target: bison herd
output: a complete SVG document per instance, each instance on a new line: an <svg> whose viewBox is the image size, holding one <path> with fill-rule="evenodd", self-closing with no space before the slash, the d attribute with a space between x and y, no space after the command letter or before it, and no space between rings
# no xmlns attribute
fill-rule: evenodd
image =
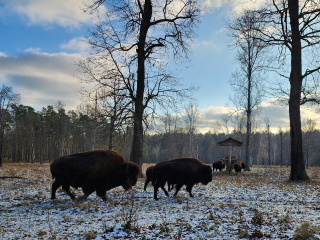
<svg viewBox="0 0 320 240"><path fill-rule="evenodd" d="M64 191L73 199L75 199L74 194L70 191L70 187L77 188L81 188L84 194L83 198L87 198L92 192L96 191L97 196L101 197L103 201L106 201L106 191L121 185L126 191L136 184L139 175L141 171L141 167L136 163L125 161L122 155L112 150L95 150L61 157L52 162L50 169L54 181L52 187L51 199L55 199L56 190L61 186ZM160 187L168 197L170 191L175 188L174 197L185 184L187 193L192 197L192 189L195 184L201 183L205 185L212 181L212 171L218 170L222 171L226 166L223 161L216 162L211 165L202 163L198 158L179 158L160 162L153 166L149 167L146 171L146 179L144 187L145 192L149 181L154 187L154 199L158 201L157 192ZM245 168L245 164L241 162L234 164L234 168L237 173ZM168 191L165 188L166 182L168 185Z"/></svg>

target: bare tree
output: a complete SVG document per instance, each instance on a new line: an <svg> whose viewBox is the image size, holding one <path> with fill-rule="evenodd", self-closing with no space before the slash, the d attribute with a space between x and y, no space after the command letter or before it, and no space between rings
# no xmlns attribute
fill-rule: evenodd
<svg viewBox="0 0 320 240"><path fill-rule="evenodd" d="M282 82L278 85L282 88L279 89L281 96L289 96L289 109L290 127L291 149L291 166L290 181L301 181L309 179L305 170L305 164L303 151L300 108L302 105L313 104L320 104L319 95L316 94L318 89L319 83L316 76L319 72L320 68L320 64L318 63L319 55L318 47L320 46L320 0L309 0L301 1L301 6L298 0L270 0L263 8L257 11L259 15L259 20L264 26L258 30L262 35L261 39L267 44L271 46L279 46L279 54L280 65L284 65L288 56L290 60L289 62L290 76L285 76L287 74L279 73L288 80L290 89L287 92Z"/></svg>
<svg viewBox="0 0 320 240"><path fill-rule="evenodd" d="M255 30L260 27L261 24L258 20L257 16L253 11L245 10L241 15L233 19L227 24L228 34L233 39L231 46L237 49L237 53L236 60L239 66L239 68L232 76L229 82L233 90L233 94L230 98L231 101L236 108L236 111L245 111L247 115L246 134L246 171L250 171L250 147L251 125L251 117L253 109L258 109L264 95L264 89L263 74L266 64L266 45L263 41L259 40L260 32Z"/></svg>
<svg viewBox="0 0 320 240"><path fill-rule="evenodd" d="M315 133L316 127L316 122L310 118L308 118L308 119L302 122L303 136L303 146L304 152L306 159L306 167L308 168L310 164L309 161L314 155L315 153L317 143L316 140L316 131Z"/></svg>
<svg viewBox="0 0 320 240"><path fill-rule="evenodd" d="M0 167L2 167L2 156L4 140L4 136L5 130L8 126L8 124L10 119L10 115L9 111L12 105L18 103L18 102L20 98L19 94L14 93L11 87L10 87L3 85L0 89Z"/></svg>
<svg viewBox="0 0 320 240"><path fill-rule="evenodd" d="M281 127L279 128L280 144L280 167L284 166L283 165L283 132Z"/></svg>
<svg viewBox="0 0 320 240"><path fill-rule="evenodd" d="M230 114L223 114L221 118L222 119L217 120L214 124L213 128L214 132L218 133L222 133L226 135L229 135L230 133L229 127L230 119L231 118Z"/></svg>
<svg viewBox="0 0 320 240"><path fill-rule="evenodd" d="M266 128L267 136L268 148L267 146L268 161L268 165L271 166L271 143L270 128L270 120L268 116L266 116L265 119Z"/></svg>
<svg viewBox="0 0 320 240"><path fill-rule="evenodd" d="M193 30L197 24L200 15L196 0L147 0L143 1L139 0L133 1L121 0L117 1L109 0L93 0L87 6L86 11L92 14L99 10L100 5L104 5L106 9L104 20L97 23L96 28L90 34L89 43L97 53L107 55L112 62L113 68L120 73L124 85L129 92L130 97L134 103L134 125L133 140L131 156L131 161L141 164L143 152L143 116L147 107L150 107L150 102L160 98L165 98L175 100L175 97L169 98L170 94L183 95L175 85L171 75L161 71L153 71L155 66L158 70L165 57L170 51L177 60L182 57L183 60L188 56L189 48L189 44L195 35ZM163 104L166 102L158 100L157 104ZM153 80L154 85L147 85Z"/></svg>
<svg viewBox="0 0 320 240"><path fill-rule="evenodd" d="M174 131L174 127L177 120L177 116L175 116L175 117L168 112L166 113L162 116L160 118L162 124L164 129L164 131L166 134L170 134Z"/></svg>
<svg viewBox="0 0 320 240"><path fill-rule="evenodd" d="M186 112L185 121L189 135L189 156L192 157L197 157L196 152L194 148L195 135L197 123L199 121L200 117L199 111L197 106L192 103L191 103L186 107L185 112Z"/></svg>

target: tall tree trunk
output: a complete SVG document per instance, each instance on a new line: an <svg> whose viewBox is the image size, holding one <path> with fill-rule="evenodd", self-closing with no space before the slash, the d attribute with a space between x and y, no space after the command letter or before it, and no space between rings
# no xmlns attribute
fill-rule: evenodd
<svg viewBox="0 0 320 240"><path fill-rule="evenodd" d="M2 121L1 125L0 140L0 167L2 167L3 163L2 165L3 155L3 149L4 133L4 124Z"/></svg>
<svg viewBox="0 0 320 240"><path fill-rule="evenodd" d="M306 173L305 169L305 165L303 153L302 136L301 124L300 105L301 92L302 82L302 77L301 38L299 30L299 0L289 0L288 3L290 18L290 22L292 33L291 65L290 82L291 87L290 91L289 110L290 126L291 148L291 168L290 181L301 181L309 179Z"/></svg>
<svg viewBox="0 0 320 240"><path fill-rule="evenodd" d="M281 130L280 135L280 150L281 148L280 153L280 165L282 168L283 164L283 134Z"/></svg>
<svg viewBox="0 0 320 240"><path fill-rule="evenodd" d="M2 156L3 142L3 138L1 135L0 146L0 167L2 167Z"/></svg>
<svg viewBox="0 0 320 240"><path fill-rule="evenodd" d="M247 125L246 142L246 163L245 161L246 166L244 170L246 171L250 171L250 143L251 127L251 110L250 108L247 112Z"/></svg>
<svg viewBox="0 0 320 240"><path fill-rule="evenodd" d="M145 0L144 6L144 10L142 14L142 18L143 18L141 22L139 39L137 52L138 56L137 82L137 89L135 101L134 123L133 138L132 149L130 159L130 161L134 162L141 165L143 156L143 118L144 106L143 99L144 101L145 78L145 44L148 31L152 14L152 7L151 0Z"/></svg>
<svg viewBox="0 0 320 240"><path fill-rule="evenodd" d="M271 152L270 154L271 150L271 146L270 135L270 127L268 123L267 128L268 146L268 164L270 168L271 164Z"/></svg>
<svg viewBox="0 0 320 240"><path fill-rule="evenodd" d="M248 45L248 55L249 53L248 60L248 89L247 96L248 94L247 110L247 124L246 143L246 160L245 165L246 163L245 171L250 171L250 148L250 144L251 126L251 89L252 83L251 85L252 75L251 52L250 41L247 41Z"/></svg>
<svg viewBox="0 0 320 240"><path fill-rule="evenodd" d="M114 146L113 142L114 140L114 134L115 130L114 117L111 117L110 125L109 130L109 150L113 150Z"/></svg>

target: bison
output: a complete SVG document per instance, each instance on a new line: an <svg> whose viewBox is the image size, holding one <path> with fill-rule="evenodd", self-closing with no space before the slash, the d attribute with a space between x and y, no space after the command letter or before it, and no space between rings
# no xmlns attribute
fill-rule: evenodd
<svg viewBox="0 0 320 240"><path fill-rule="evenodd" d="M213 170L214 173L215 169L218 171L218 169L221 173L222 169L223 169L227 166L226 165L223 161L218 161L212 164Z"/></svg>
<svg viewBox="0 0 320 240"><path fill-rule="evenodd" d="M149 182L151 182L153 178L153 172L154 166L151 166L147 168L146 173L146 179L144 187L144 191L146 191L146 188Z"/></svg>
<svg viewBox="0 0 320 240"><path fill-rule="evenodd" d="M151 182L153 178L153 172L154 166L151 166L147 168L146 173L146 179L144 187L144 191L146 191L146 188L149 182ZM173 188L173 184L170 184L168 181L168 191L171 191Z"/></svg>
<svg viewBox="0 0 320 240"><path fill-rule="evenodd" d="M52 187L51 200L56 198L55 194L57 189L61 186L72 199L76 198L70 191L70 186L77 188L81 187L84 193L84 197L87 197L94 192L105 201L106 199L105 192L115 187L122 186L126 191L136 184L141 169L139 165L134 163L125 161L122 155L112 150L96 150L92 151L84 152L61 157L55 160L50 166L51 173L54 180Z"/></svg>
<svg viewBox="0 0 320 240"><path fill-rule="evenodd" d="M173 196L177 195L177 194L183 185L186 185L186 189L189 193L190 197L194 197L191 192L194 185L200 182L205 185L212 181L212 170L211 165L203 164L199 159L195 158L178 158L180 159L169 160L157 163L154 167L153 171L154 175L152 182L154 186L154 199L158 201L157 194L159 186L165 193L168 197L168 193L164 187L165 183L169 182L176 185L176 190Z"/></svg>
<svg viewBox="0 0 320 240"><path fill-rule="evenodd" d="M246 169L245 168L246 165L240 161L239 162L234 164L234 166L233 166L236 172L237 173L241 172L242 169Z"/></svg>

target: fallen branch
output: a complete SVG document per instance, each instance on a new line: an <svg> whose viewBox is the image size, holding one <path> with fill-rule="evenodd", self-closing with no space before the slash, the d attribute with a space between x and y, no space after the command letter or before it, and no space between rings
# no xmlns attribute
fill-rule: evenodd
<svg viewBox="0 0 320 240"><path fill-rule="evenodd" d="M0 179L11 178L23 179L27 179L25 177L11 176L0 176Z"/></svg>

